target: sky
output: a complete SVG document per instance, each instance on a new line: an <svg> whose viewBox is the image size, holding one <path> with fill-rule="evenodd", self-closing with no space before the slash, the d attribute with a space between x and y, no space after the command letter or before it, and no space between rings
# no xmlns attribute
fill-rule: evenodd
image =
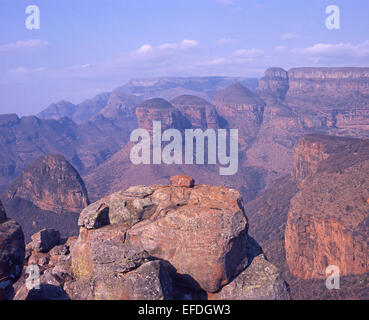
<svg viewBox="0 0 369 320"><path fill-rule="evenodd" d="M0 0L0 113L16 113L21 116L35 114L47 107L50 103L65 100L78 103L99 93L109 91L135 78L171 76L224 76L261 77L268 67L281 67L287 69L294 67L315 66L369 66L369 0L151 0ZM340 28L332 31L326 27L326 7L335 4L340 10ZM30 5L37 5L40 11L40 29L27 30L25 22L28 16L25 9Z"/></svg>

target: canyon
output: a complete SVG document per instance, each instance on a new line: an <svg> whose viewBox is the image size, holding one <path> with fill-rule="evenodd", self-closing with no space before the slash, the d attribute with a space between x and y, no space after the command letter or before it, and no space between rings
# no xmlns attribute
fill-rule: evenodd
<svg viewBox="0 0 369 320"><path fill-rule="evenodd" d="M257 84L253 79L219 77L139 79L76 105L63 101L52 105L37 116L0 115L0 197L5 208L0 210L0 223L6 216L19 222L23 230L14 222L10 228L18 240L24 235L27 243L38 230L51 228L59 230L61 238L57 246L69 253L38 252L29 247L25 264L39 260L44 278L58 286L56 298L96 299L149 297L153 298L264 299L368 299L368 227L369 87L369 68L294 68L287 71L280 68L269 68ZM154 121L161 121L163 130L221 130L238 129L238 172L233 176L219 176L220 165L177 164L135 165L130 158L130 151L134 145L130 140L131 131L141 128L152 134ZM324 286L325 269L330 264L337 265L341 272L341 291L328 291ZM133 281L137 281L143 275L154 275L148 282L157 294L146 291L147 283L140 283L135 290L124 289ZM231 241L240 256L231 259L227 270L215 261L225 261ZM117 266L105 264L106 252L117 255L124 253L128 260L122 263L113 258ZM11 280L18 298L34 296L15 281ZM209 230L201 235L194 232L190 242L182 228L194 231L196 227ZM86 278L94 279L96 286L92 291ZM203 273L203 263L215 272ZM101 269L109 273L106 279L100 277ZM4 297L12 294L8 283ZM227 229L219 230L219 225L227 225ZM181 256L181 250L190 254L185 257ZM108 291L112 285L121 289ZM92 250L97 243L101 250ZM200 255L205 257L203 261L196 260ZM12 273L14 280L21 275ZM285 280L290 288L286 292ZM215 240L219 247L212 247Z"/></svg>

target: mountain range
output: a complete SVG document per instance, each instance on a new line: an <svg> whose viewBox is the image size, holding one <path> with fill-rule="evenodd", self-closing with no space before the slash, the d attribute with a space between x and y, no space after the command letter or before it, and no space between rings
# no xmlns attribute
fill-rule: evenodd
<svg viewBox="0 0 369 320"><path fill-rule="evenodd" d="M79 213L89 204L136 185L165 185L171 176L182 175L194 177L197 184L215 185L239 190L245 204L245 212L250 221L249 234L260 244L267 259L281 270L283 278L289 283L291 297L297 299L368 298L366 286L369 269L368 250L369 189L367 183L369 151L369 68L295 68L287 71L280 68L269 68L261 79L217 77L140 79L76 105L66 101L53 104L36 116L0 115L0 184L1 198L8 215L21 223L27 240L40 228L59 228L64 238L78 235L77 221ZM219 176L218 165L132 165L129 155L132 145L128 136L137 127L151 131L154 120L162 121L163 129L174 128L181 131L192 128L211 129L239 129L239 168L236 175L227 177ZM322 282L325 276L325 268L331 264L339 266L345 288L338 292L328 292ZM222 293L202 285L209 297L218 298L227 297L234 288L230 287ZM80 230L79 245L84 246L82 234ZM194 278L201 279L201 273Z"/></svg>

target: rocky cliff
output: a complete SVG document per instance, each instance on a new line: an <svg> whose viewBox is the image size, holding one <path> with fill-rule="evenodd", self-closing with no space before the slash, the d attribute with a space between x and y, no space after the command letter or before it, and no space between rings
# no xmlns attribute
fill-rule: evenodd
<svg viewBox="0 0 369 320"><path fill-rule="evenodd" d="M245 149L255 138L263 121L263 116L265 103L256 95L239 83L235 83L225 89L218 91L214 96L212 102L216 107L218 113L223 119L223 125L229 128L238 129L240 138L241 148Z"/></svg>
<svg viewBox="0 0 369 320"><path fill-rule="evenodd" d="M84 183L76 169L61 155L46 155L38 159L32 163L12 182L11 182L7 191L2 197L4 203L10 216L15 219L22 225L27 239L29 239L30 235L41 228L48 227L52 227L57 228L62 231L63 236L70 236L77 232L76 223L77 218L80 211L89 204L87 192Z"/></svg>
<svg viewBox="0 0 369 320"><path fill-rule="evenodd" d="M301 158L297 163L302 165L296 168L296 177L306 177L300 184L299 191L291 200L285 234L286 260L292 274L300 278L307 279L325 277L325 269L330 265L337 265L340 269L341 275L362 274L369 271L368 238L369 209L368 205L369 191L369 142L364 140L354 140L322 137L317 136L313 138L309 136L310 148L306 144L305 140L300 144L310 151L305 152L307 165ZM330 153L334 148L336 152ZM317 165L317 159L321 159Z"/></svg>
<svg viewBox="0 0 369 320"><path fill-rule="evenodd" d="M171 185L137 186L117 192L92 204L81 212L78 223L81 229L77 239L73 238L62 244L53 230L42 230L43 236L39 234L32 236L32 242L28 244L27 264L33 263L39 265L42 271L41 280L41 289L28 291L21 282L16 285L16 299L45 298L49 293L49 298L55 298L119 300L142 299L154 300L169 299L290 299L287 287L277 268L267 262L260 247L248 234L248 225L243 205L243 201L238 191L222 187L195 184L192 178L184 176L171 177Z"/></svg>
<svg viewBox="0 0 369 320"><path fill-rule="evenodd" d="M38 159L29 165L9 186L6 197L10 200L17 198L31 202L40 209L57 213L61 213L65 211L79 213L82 209L88 205L88 196L84 183L76 169L61 155L47 155Z"/></svg>
<svg viewBox="0 0 369 320"><path fill-rule="evenodd" d="M77 107L73 104L70 102L66 101L62 100L64 101L59 101L58 103L54 103L49 106L44 110L37 115L40 119L50 119L59 120L63 118L64 117L68 117L72 120L73 115L76 111Z"/></svg>
<svg viewBox="0 0 369 320"><path fill-rule="evenodd" d="M22 271L24 261L25 251L24 236L21 227L13 220L7 218L3 207L0 200L0 300L5 300L10 299L14 296L13 284L19 277Z"/></svg>
<svg viewBox="0 0 369 320"><path fill-rule="evenodd" d="M136 112L137 120L138 124L138 128L147 130L152 133L153 127L153 121L161 121L161 127L163 131L169 128L183 129L185 126L185 120L180 112L172 106L169 102L164 99L156 98L145 101L137 107Z"/></svg>
<svg viewBox="0 0 369 320"><path fill-rule="evenodd" d="M280 68L270 68L265 71L264 77L259 80L259 84L256 93L265 100L270 100L268 99L283 101L289 88L289 81L288 72Z"/></svg>
<svg viewBox="0 0 369 320"><path fill-rule="evenodd" d="M296 68L288 71L278 68L271 68L266 71L264 76L259 82L259 86L256 92L266 103L264 111L263 121L255 142L247 149L247 164L265 168L268 172L268 183L287 174L292 170L293 158L293 149L301 136L312 133L359 138L369 138L369 115L368 111L369 99L369 83L368 68Z"/></svg>
<svg viewBox="0 0 369 320"><path fill-rule="evenodd" d="M187 120L190 125L195 128L200 128L205 129L209 128L214 129L219 126L219 120L218 115L216 109L212 104L205 100L195 96L186 95L182 95L170 101L173 106L180 111Z"/></svg>
<svg viewBox="0 0 369 320"><path fill-rule="evenodd" d="M269 260L281 269L290 286L292 297L296 299L345 299L350 298L367 299L366 282L369 276L367 247L368 217L369 211L367 205L368 190L366 174L369 154L367 140L317 135L309 135L301 138L295 149L294 166L291 176L277 180L271 186L255 199L247 203L245 207L250 219L250 233L262 246ZM341 273L341 290L333 293L325 288L325 268L331 264L339 266Z"/></svg>

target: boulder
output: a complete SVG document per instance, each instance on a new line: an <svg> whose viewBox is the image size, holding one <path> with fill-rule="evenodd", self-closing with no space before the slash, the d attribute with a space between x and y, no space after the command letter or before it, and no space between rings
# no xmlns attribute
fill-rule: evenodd
<svg viewBox="0 0 369 320"><path fill-rule="evenodd" d="M284 281L278 268L266 260L263 254L261 254L253 259L249 267L228 285L222 288L220 292L208 295L210 300L290 300L290 296L286 282Z"/></svg>
<svg viewBox="0 0 369 320"><path fill-rule="evenodd" d="M114 194L91 205L92 211L88 208L80 214L80 222L81 228L79 238L71 250L74 277L81 280L99 279L101 274L108 274L111 278L113 274L131 272L153 259L167 260L175 269L177 273L184 275L200 288L208 292L215 292L232 279L248 265L247 240L247 221L243 208L243 201L238 191L222 187L200 185L192 188L173 186L134 187ZM103 224L95 209L100 207L103 202L107 209L108 214Z"/></svg>
<svg viewBox="0 0 369 320"><path fill-rule="evenodd" d="M0 299L8 299L12 297L12 285L20 275L22 271L24 262L25 251L24 236L21 227L14 220L7 219L0 222ZM0 210L5 216L5 212L0 201Z"/></svg>
<svg viewBox="0 0 369 320"><path fill-rule="evenodd" d="M31 236L31 242L26 246L37 252L47 252L53 248L55 246L59 244L60 240L60 232L54 229L43 229Z"/></svg>
<svg viewBox="0 0 369 320"><path fill-rule="evenodd" d="M179 176L172 176L170 179L172 185L178 187L186 187L191 188L194 186L195 182L196 181L192 178L187 176L181 175L177 175Z"/></svg>

